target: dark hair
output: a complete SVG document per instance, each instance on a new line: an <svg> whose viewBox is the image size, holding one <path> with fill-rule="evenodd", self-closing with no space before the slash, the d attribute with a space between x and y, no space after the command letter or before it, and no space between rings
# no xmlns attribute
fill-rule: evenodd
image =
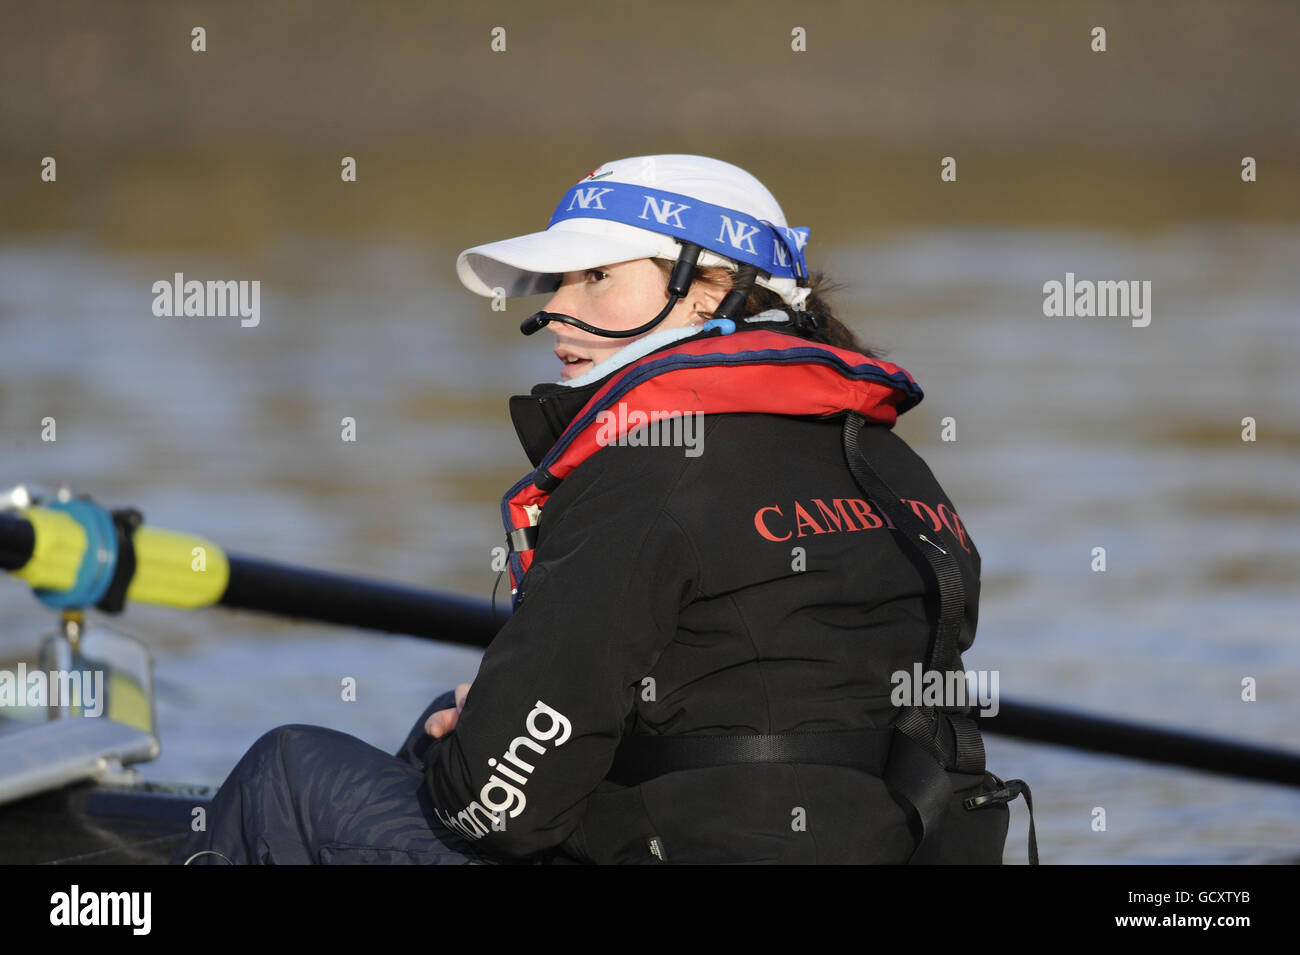
<svg viewBox="0 0 1300 955"><path fill-rule="evenodd" d="M812 272L806 282L800 283L812 289L802 309L813 315L820 327L811 340L854 351L871 358L880 358L884 353L863 343L852 330L836 317L825 297L829 293L847 287L841 284L833 283L822 272ZM746 301L739 317L749 317L770 309L781 309L789 316L793 310L774 290L755 285ZM697 266L692 280L720 290L729 290L733 287L734 271L720 266ZM667 279L671 275L672 263L664 259L653 258ZM781 330L791 334L798 334L792 327Z"/></svg>

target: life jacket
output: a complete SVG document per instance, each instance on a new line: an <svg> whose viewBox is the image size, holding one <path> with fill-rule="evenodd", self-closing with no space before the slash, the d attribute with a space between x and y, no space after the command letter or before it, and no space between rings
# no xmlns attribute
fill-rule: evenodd
<svg viewBox="0 0 1300 955"><path fill-rule="evenodd" d="M684 414L764 413L824 418L855 410L869 422L892 427L899 416L923 399L922 389L902 367L848 350L766 329L752 328L725 335L712 330L633 361L576 396L550 391L582 407L563 413L560 420L573 416L532 471L505 492L501 510L510 545L509 564L513 605L517 607L523 593L522 582L532 562L539 516L551 494L569 474L603 446L670 412ZM526 433L546 430L537 404L548 396L535 390L534 397L513 397L511 411L526 447L537 442ZM604 414L619 404L618 414Z"/></svg>
<svg viewBox="0 0 1300 955"><path fill-rule="evenodd" d="M926 528L878 475L858 448L858 434L865 423L893 427L898 416L921 402L924 392L901 366L768 329L752 328L730 334L715 329L646 354L580 390L548 385L511 400L511 415L534 468L503 496L502 513L510 545L509 566L514 607L524 598L523 580L532 563L539 519L548 499L570 473L601 448L665 414L763 413L824 418L845 414L845 451L852 475L930 565L940 594L940 618L926 658L931 668L952 669L965 598L954 557L925 536ZM893 728L816 734L624 737L609 778L627 785L671 771L740 762L817 762L851 766L879 777L906 814L916 842L911 862L999 862L1007 831L1007 803L1023 794L1030 807L1029 859L1038 862L1030 792L1021 779L1004 781L985 770L983 746L975 720L961 712L941 712L931 707L904 707ZM958 792L952 772L970 784ZM602 414L621 404L618 415Z"/></svg>

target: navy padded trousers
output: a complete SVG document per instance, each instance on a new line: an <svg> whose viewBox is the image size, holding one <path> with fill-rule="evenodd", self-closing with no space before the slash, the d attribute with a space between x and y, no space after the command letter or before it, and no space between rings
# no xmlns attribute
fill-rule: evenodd
<svg viewBox="0 0 1300 955"><path fill-rule="evenodd" d="M390 755L348 734L318 726L284 725L264 734L244 755L218 791L207 813L205 831L191 833L171 861L175 864L471 864L493 862L435 819L425 782L423 756L432 739L424 732L424 722L434 711L455 707L454 694L451 690L434 700L420 717L396 755Z"/></svg>

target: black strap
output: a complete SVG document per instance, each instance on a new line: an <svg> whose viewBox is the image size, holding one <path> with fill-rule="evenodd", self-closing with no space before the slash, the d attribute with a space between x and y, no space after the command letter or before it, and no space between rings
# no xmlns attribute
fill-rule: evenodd
<svg viewBox="0 0 1300 955"><path fill-rule="evenodd" d="M104 595L96 605L98 609L112 613L122 612L125 601L125 595L134 576L137 564L133 541L134 532L143 522L143 516L139 511L128 508L110 512L113 521L117 543L118 555L113 577Z"/></svg>
<svg viewBox="0 0 1300 955"><path fill-rule="evenodd" d="M985 754L980 733L971 717L949 714L955 736L956 759L949 763L935 744L940 718L934 707L906 707L894 723L899 735L883 778L887 788L906 813L916 846L911 859L922 857L941 828L953 790L946 770L951 766L965 773L983 773ZM847 413L842 436L846 459L856 483L890 520L896 530L919 551L931 569L939 592L939 617L926 654L927 670L945 672L958 667L958 639L966 604L964 580L954 554L929 534L935 533L920 520L873 467L861 447L860 436L865 420L858 412Z"/></svg>
<svg viewBox="0 0 1300 955"><path fill-rule="evenodd" d="M965 607L964 583L957 562L947 548L929 538L927 528L880 477L860 449L859 436L865 420L855 412L848 413L844 428L844 444L849 466L857 483L915 544L930 565L940 590L940 611L938 625L927 657L930 670L947 671L958 666L958 638ZM896 767L892 759L884 781L903 807L911 806L910 819L915 834L918 830L917 853L929 842L936 822L941 822L940 789L948 780L936 771L936 752L923 744L933 729L928 725L933 709L912 707L901 713L896 725L905 738L918 745L903 745ZM975 719L949 715L956 737L957 767L966 772L984 772L985 753ZM1030 789L1022 780L998 781L1002 789L965 800L963 809L972 810L998 803L1004 804L1023 794L1030 812L1028 851L1030 865L1039 865ZM923 749L929 758L924 761L919 754Z"/></svg>
<svg viewBox="0 0 1300 955"><path fill-rule="evenodd" d="M951 552L929 536L934 532L921 522L911 508L903 504L885 480L875 471L860 447L860 433L864 423L863 417L855 412L849 412L845 421L843 439L847 461L856 482L890 519L894 526L913 542L932 569L938 586L940 601L938 624L927 655L927 670L945 671L955 668L958 655L957 642L965 609L965 588L959 565Z"/></svg>
<svg viewBox="0 0 1300 955"><path fill-rule="evenodd" d="M994 776L994 780L1002 787L997 790L964 800L964 808L969 811L977 810L989 805L1007 804L1019 796L1024 796L1030 815L1030 821L1028 835L1028 856L1030 865L1040 865L1036 841L1036 834L1030 787L1023 780L1013 779L1004 782Z"/></svg>
<svg viewBox="0 0 1300 955"><path fill-rule="evenodd" d="M934 835L940 830L954 792L947 771L974 774L984 773L984 752L974 720L964 715L940 712L932 708L904 707L894 725L879 729L783 734L628 736L622 740L606 778L620 785L634 786L669 773L727 765L769 763L835 765L852 768L884 780L887 790L905 812L915 843L912 859L931 846ZM962 742L973 735L975 746Z"/></svg>
<svg viewBox="0 0 1300 955"><path fill-rule="evenodd" d="M671 772L735 764L774 763L807 763L850 767L877 776L882 775L888 759L894 731L890 728L876 729L783 734L626 736L615 753L615 759L607 778L621 785L632 786Z"/></svg>
<svg viewBox="0 0 1300 955"><path fill-rule="evenodd" d="M882 777L891 756L891 749L899 732L908 737L926 758L956 772L974 774L984 772L982 744L972 747L961 742L972 734L978 742L979 734L972 718L908 706L895 724L885 728L784 734L638 735L624 737L615 754L615 760L606 778L621 785L637 785L667 773L732 764L775 763L804 763L850 767Z"/></svg>

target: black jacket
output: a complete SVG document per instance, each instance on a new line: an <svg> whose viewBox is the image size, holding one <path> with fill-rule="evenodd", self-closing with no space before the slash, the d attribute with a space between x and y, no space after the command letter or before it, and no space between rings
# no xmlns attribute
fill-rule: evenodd
<svg viewBox="0 0 1300 955"><path fill-rule="evenodd" d="M499 809L501 821L475 842L485 852L518 858L553 849L568 857L600 863L677 862L904 862L913 847L904 816L878 779L853 769L829 766L761 764L676 772L627 788L605 780L622 734L763 734L890 726L898 712L890 703L890 674L923 660L938 611L925 561L898 543L854 481L845 463L840 418L821 419L759 414L708 415L702 454L690 458L681 447L604 447L567 476L541 512L536 548L519 606L486 652L456 730L430 749L427 775L434 806L445 821ZM977 620L979 554L946 495L920 457L886 426L865 427L862 446L881 475L956 553L966 582L967 613L958 647L970 646Z"/></svg>

